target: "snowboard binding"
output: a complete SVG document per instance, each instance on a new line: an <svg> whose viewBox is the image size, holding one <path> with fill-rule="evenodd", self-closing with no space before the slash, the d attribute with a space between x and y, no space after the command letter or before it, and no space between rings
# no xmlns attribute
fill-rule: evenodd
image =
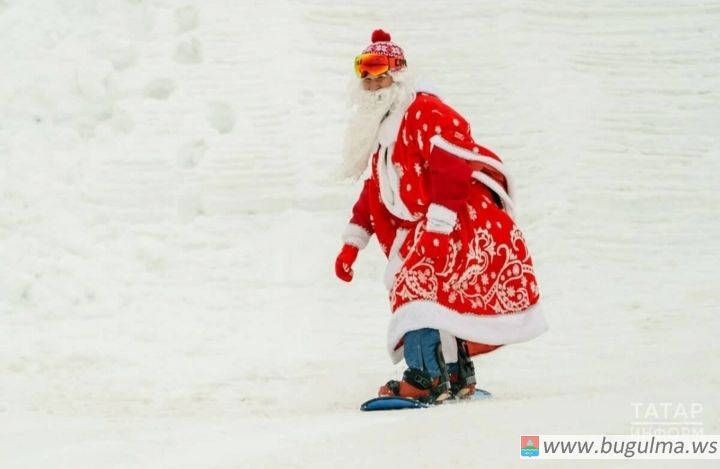
<svg viewBox="0 0 720 469"><path fill-rule="evenodd" d="M409 368L403 373L403 377L402 381L392 380L389 381L379 389L378 397L403 397L417 400L424 403L439 403L451 397L451 391L447 365L445 363L439 343L435 353L436 354L441 373L439 377L433 379L427 371L414 368Z"/></svg>
<svg viewBox="0 0 720 469"><path fill-rule="evenodd" d="M437 403L450 397L449 390L449 385L447 381L441 382L440 378L433 379L426 371L413 368L408 368L403 374L403 378L401 381L393 380L388 381L385 385L381 386L378 393L378 397L400 397L414 399L424 403Z"/></svg>
<svg viewBox="0 0 720 469"><path fill-rule="evenodd" d="M457 339L458 349L458 362L452 364L448 367L450 388L453 398L460 399L464 399L472 397L475 391L476 385L476 379L474 365L471 359L468 351L467 344L464 340Z"/></svg>

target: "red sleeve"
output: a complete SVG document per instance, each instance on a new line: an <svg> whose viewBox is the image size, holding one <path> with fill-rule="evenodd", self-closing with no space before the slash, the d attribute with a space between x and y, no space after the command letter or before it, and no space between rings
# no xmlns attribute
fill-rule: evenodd
<svg viewBox="0 0 720 469"><path fill-rule="evenodd" d="M431 188L430 195L431 202L445 207L455 212L459 211L467 200L471 186L473 169L468 162L438 147L434 147L430 153L429 162L430 184Z"/></svg>
<svg viewBox="0 0 720 469"><path fill-rule="evenodd" d="M439 204L454 212L460 210L467 200L471 186L473 169L468 161L432 144L430 139L436 135L440 135L455 141L472 141L469 124L459 114L436 97L431 95L422 95L418 100L418 105L411 114L412 135L417 137L417 145L426 162L430 177L430 203Z"/></svg>
<svg viewBox="0 0 720 469"><path fill-rule="evenodd" d="M352 211L352 216L350 220L351 224L357 225L364 229L370 236L374 232L371 219L369 198L371 192L369 188L370 183L370 179L366 179L358 199L354 205Z"/></svg>

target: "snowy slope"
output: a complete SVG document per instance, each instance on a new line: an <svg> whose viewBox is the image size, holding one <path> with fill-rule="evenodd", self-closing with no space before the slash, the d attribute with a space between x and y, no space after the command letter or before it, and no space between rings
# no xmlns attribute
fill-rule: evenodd
<svg viewBox="0 0 720 469"><path fill-rule="evenodd" d="M720 136L720 3L709 1L561 1L353 2L272 0L261 4L225 1L0 0L0 465L1 469L345 467L517 467L519 434L630 434L635 402L703 403L704 433L720 434L717 266L720 262ZM399 414L363 415L358 404L403 369L391 365L384 351L388 306L380 279L384 260L375 244L362 253L351 286L334 279L332 265L357 187L332 181L347 117L346 94L352 59L381 25L404 47L409 60L472 124L476 140L501 153L519 185L519 220L534 254L551 331L535 341L506 348L476 361L480 382L497 396L492 402Z"/></svg>

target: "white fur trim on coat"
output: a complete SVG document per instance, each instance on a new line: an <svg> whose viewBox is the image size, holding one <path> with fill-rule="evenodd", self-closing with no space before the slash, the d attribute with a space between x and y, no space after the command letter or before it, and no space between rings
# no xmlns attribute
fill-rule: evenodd
<svg viewBox="0 0 720 469"><path fill-rule="evenodd" d="M379 126L378 135L379 152L377 166L380 193L383 203L390 213L403 220L415 221L419 218L414 216L403 202L400 193L400 177L391 161L397 136L407 110L414 100L412 99L399 105L389 113Z"/></svg>
<svg viewBox="0 0 720 469"><path fill-rule="evenodd" d="M396 275L402 267L404 260L400 255L399 251L409 233L409 229L399 228L396 233L395 238L389 252L388 261L384 275L384 284L388 291L390 291L395 282Z"/></svg>
<svg viewBox="0 0 720 469"><path fill-rule="evenodd" d="M444 331L439 331L441 342L442 351L443 357L446 363L454 363L458 361L458 347L456 337Z"/></svg>
<svg viewBox="0 0 720 469"><path fill-rule="evenodd" d="M349 223L342 234L342 241L347 244L357 247L359 249L364 249L368 245L371 234L366 229L359 225L351 223Z"/></svg>
<svg viewBox="0 0 720 469"><path fill-rule="evenodd" d="M502 345L522 342L537 337L548 329L540 302L520 312L495 315L462 314L432 301L418 300L406 304L396 310L391 319L388 327L387 340L387 347L393 363L398 363L403 357L402 347L396 350L396 346L407 332L423 328L431 328L446 332L459 338L482 344L495 345Z"/></svg>
<svg viewBox="0 0 720 469"><path fill-rule="evenodd" d="M508 213L512 216L515 210L514 201L499 183L489 176L481 171L476 171L472 173L473 177L498 195L503 202L504 207L507 213Z"/></svg>
<svg viewBox="0 0 720 469"><path fill-rule="evenodd" d="M452 232L457 221L457 213L439 204L433 203L429 205L426 215L427 219L427 231L435 233L448 234Z"/></svg>
<svg viewBox="0 0 720 469"><path fill-rule="evenodd" d="M377 164L377 170L380 194L383 203L390 213L403 220L412 221L416 221L420 219L422 215L415 216L403 202L400 191L400 177L391 161L394 148L394 144L389 147L380 147Z"/></svg>

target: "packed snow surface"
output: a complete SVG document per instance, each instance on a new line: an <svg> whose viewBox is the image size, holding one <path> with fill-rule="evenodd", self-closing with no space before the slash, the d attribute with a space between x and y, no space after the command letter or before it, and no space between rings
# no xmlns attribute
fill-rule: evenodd
<svg viewBox="0 0 720 469"><path fill-rule="evenodd" d="M636 430L638 404L702 405L694 419L706 434L720 434L720 336L720 191L720 3L707 0L362 1L0 0L0 469L148 469L517 467L520 434L628 434ZM475 360L480 386L494 392L494 400L428 410L364 414L357 409L386 380L402 375L384 351L389 308L382 282L384 259L374 243L360 255L352 285L336 280L332 267L359 185L334 181L348 116L347 97L354 56L368 44L372 29L383 26L405 50L409 63L472 123L475 139L503 156L518 185L518 220L533 253L550 331L534 341L505 348ZM633 467L678 467L676 462L634 462ZM577 467L578 461L556 461L550 467Z"/></svg>

